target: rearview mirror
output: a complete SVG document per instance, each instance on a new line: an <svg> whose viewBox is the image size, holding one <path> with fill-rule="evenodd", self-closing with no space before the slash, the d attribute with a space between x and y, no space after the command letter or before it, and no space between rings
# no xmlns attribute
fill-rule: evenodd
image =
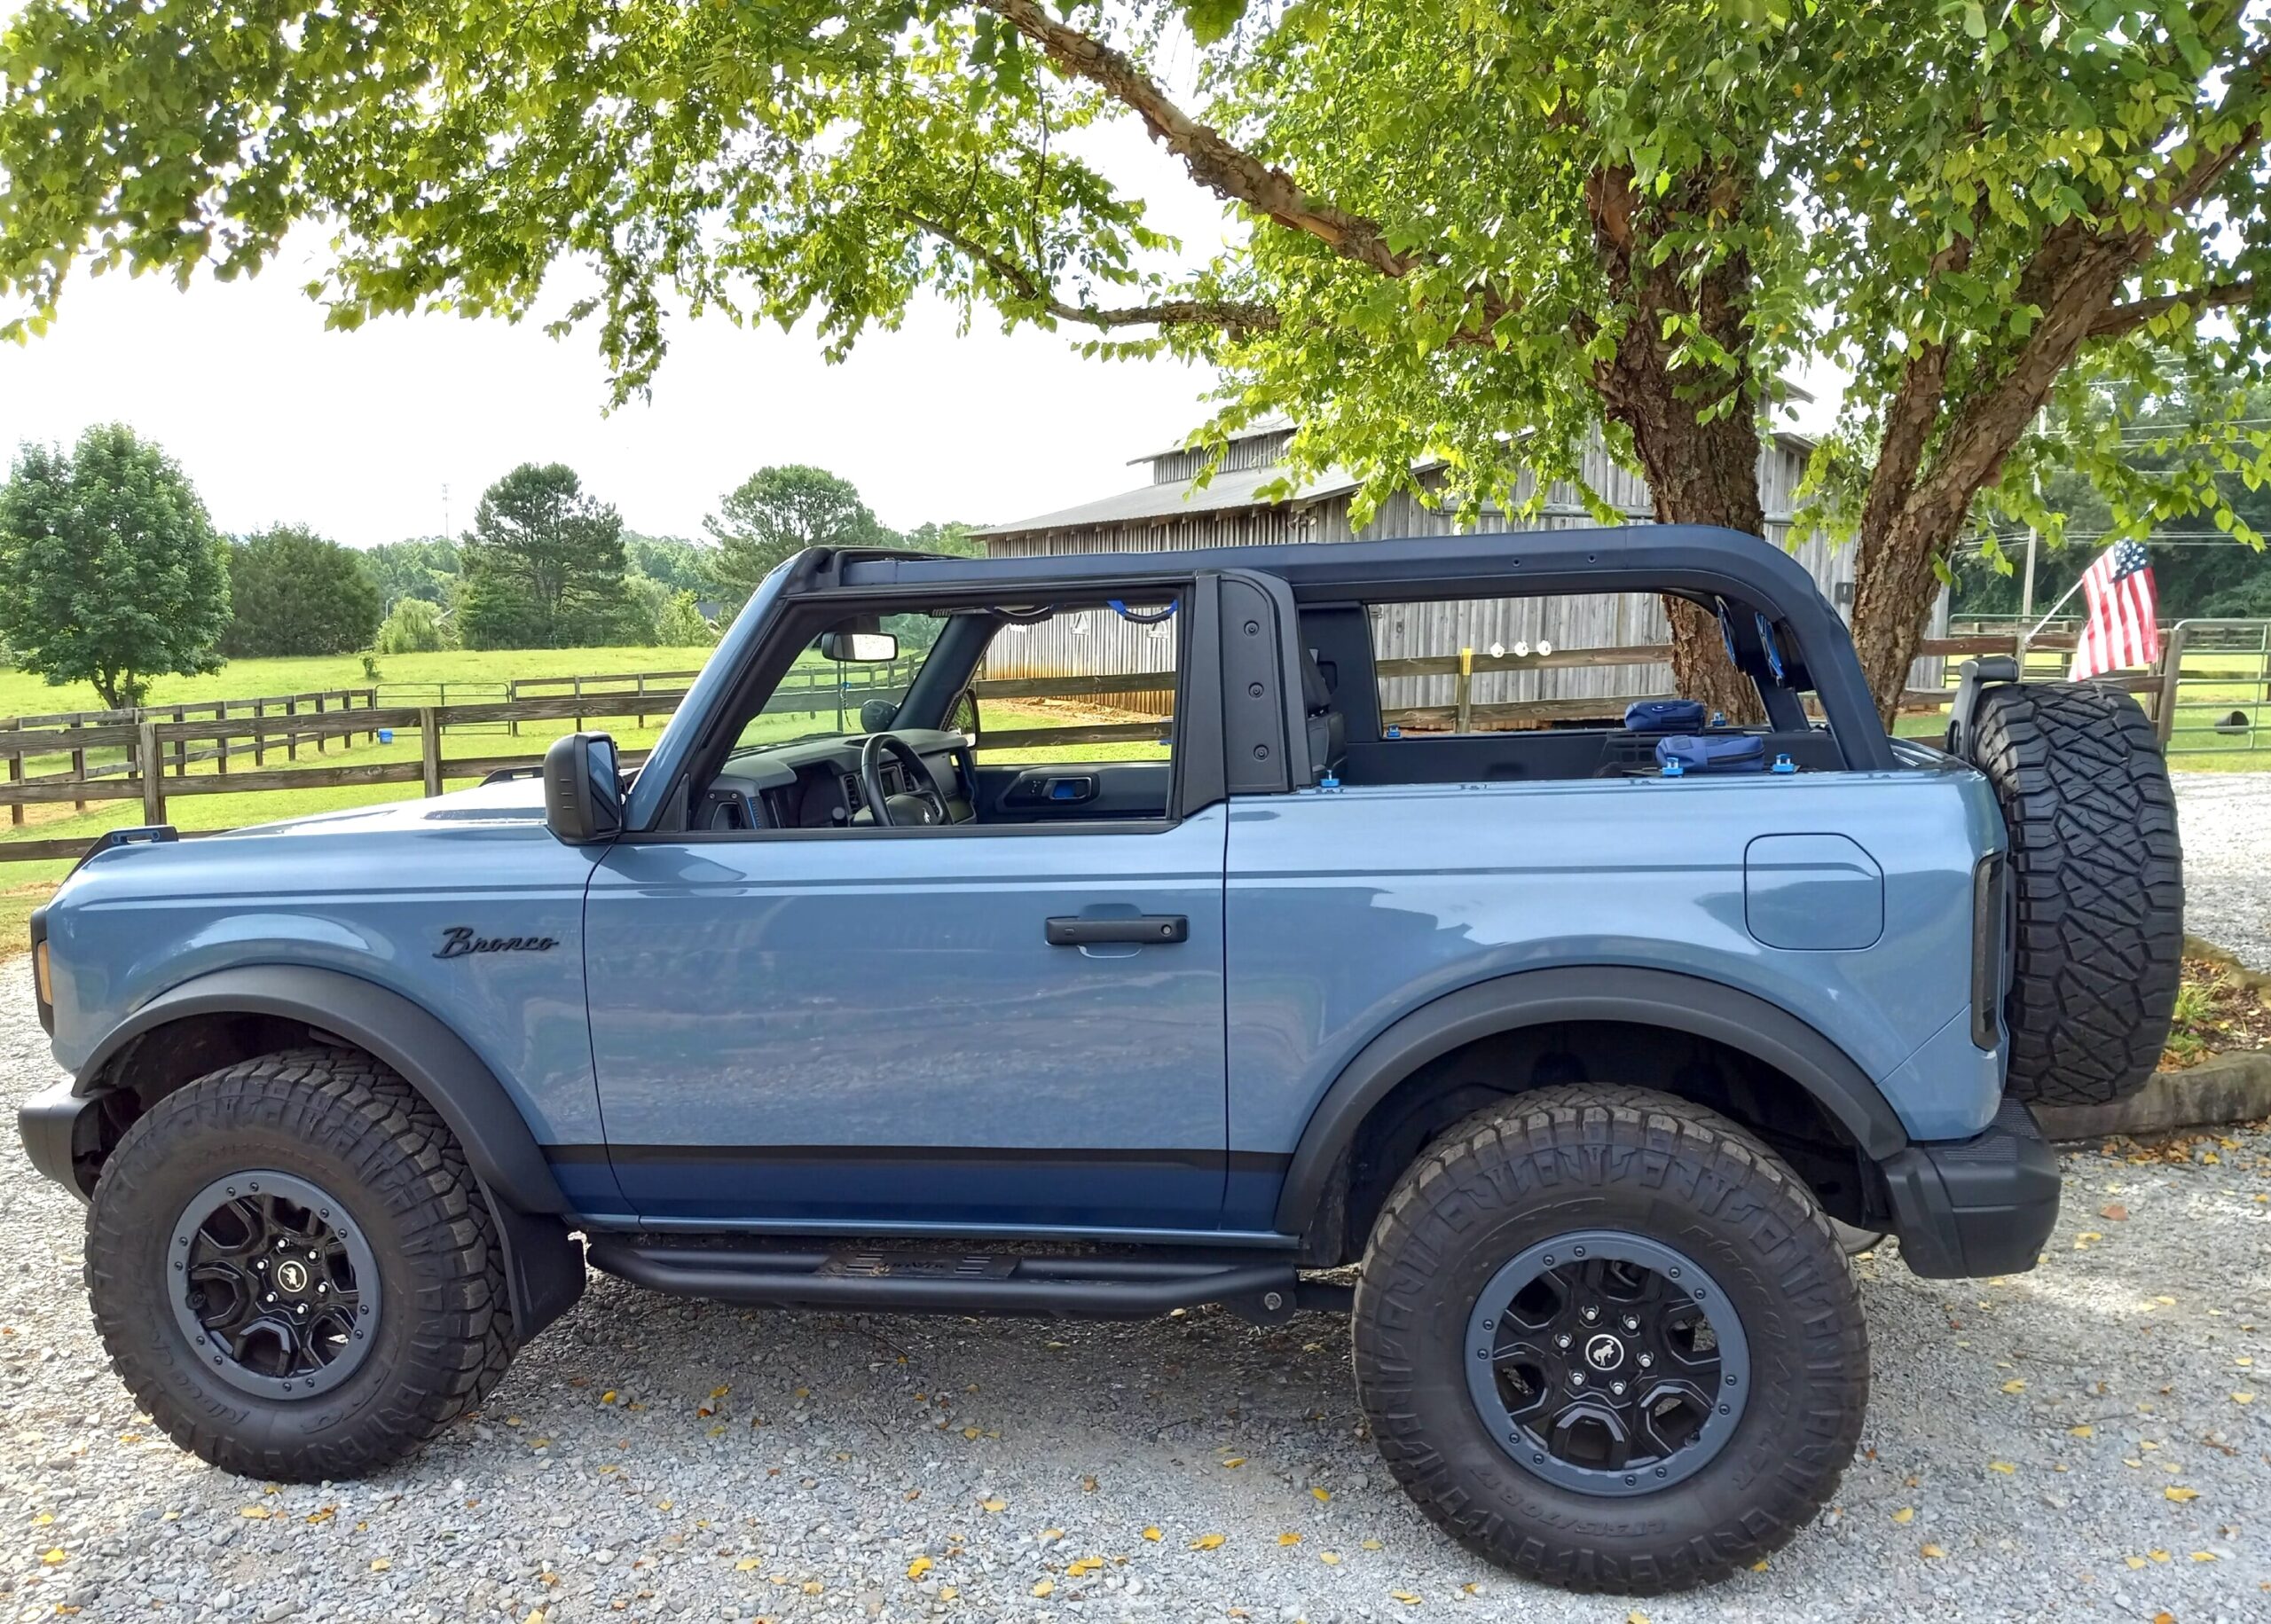
<svg viewBox="0 0 2271 1624"><path fill-rule="evenodd" d="M898 643L895 635L888 632L868 631L838 631L823 633L820 641L820 650L823 656L834 662L866 663L888 663L897 659Z"/></svg>
<svg viewBox="0 0 2271 1624"><path fill-rule="evenodd" d="M563 843L584 846L609 839L621 831L623 813L619 773L615 742L609 734L578 734L557 739L546 752L542 772L546 820L549 831Z"/></svg>

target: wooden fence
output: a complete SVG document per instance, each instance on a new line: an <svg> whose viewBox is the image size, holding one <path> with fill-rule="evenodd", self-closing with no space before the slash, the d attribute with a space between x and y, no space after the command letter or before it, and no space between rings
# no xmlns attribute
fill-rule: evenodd
<svg viewBox="0 0 2271 1624"><path fill-rule="evenodd" d="M589 719L668 717L678 708L694 671L520 679L508 683L449 685L505 696L447 703L440 684L435 703L398 704L378 686L252 699L194 702L135 711L67 713L0 721L0 754L10 765L0 798L19 825L28 805L138 799L145 823L166 822L168 804L177 797L411 783L435 796L450 782L539 765L542 753L519 750L446 757L442 741L449 732L517 735L523 723L564 724L580 730ZM1626 696L1476 702L1472 679L1491 672L1663 663L1670 650L1654 645L1493 655L1481 652L1379 661L1379 678L1452 677L1450 703L1385 710L1384 723L1417 732L1533 726L1617 713ZM863 693L899 690L913 670L908 663L794 672L765 706L773 714L836 712L838 727L854 726ZM1173 673L980 679L973 688L979 702L1065 701L1126 716L1114 699L1173 692ZM1163 716L1128 721L1069 716L1063 725L983 731L988 751L1166 739L1172 723ZM2165 639L2165 669L2116 680L2145 697L2165 737L2183 701L2185 636ZM372 742L397 733L417 736L419 759L276 767L360 736ZM74 858L91 842L90 838L0 840L0 862ZM1920 653L1956 658L2011 651L2009 635L1983 633L1926 640ZM1903 709L1922 711L1945 705L1950 689L1910 689ZM2036 640L2038 652L2072 647L2067 632ZM26 763L67 758L63 771L27 773ZM118 760L90 763L89 754L110 751Z"/></svg>

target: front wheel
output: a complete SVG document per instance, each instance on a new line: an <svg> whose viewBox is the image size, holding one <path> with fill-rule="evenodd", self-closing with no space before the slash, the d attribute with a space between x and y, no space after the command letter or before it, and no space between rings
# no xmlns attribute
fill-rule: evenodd
<svg viewBox="0 0 2271 1624"><path fill-rule="evenodd" d="M240 1475L298 1481L354 1478L399 1459L480 1401L501 1376L514 1348L501 1250L488 1205L447 1126L401 1078L365 1055L313 1047L256 1057L206 1076L164 1098L130 1127L104 1166L89 1210L86 1276L96 1322L114 1369L152 1417L184 1448Z"/></svg>
<svg viewBox="0 0 2271 1624"><path fill-rule="evenodd" d="M1432 1145L1396 1186L1375 1226L1357 1286L1354 1332L1359 1394L1380 1453L1422 1510L1472 1551L1528 1578L1574 1589L1646 1594L1690 1588L1752 1564L1784 1543L1827 1502L1857 1445L1869 1384L1866 1329L1855 1281L1827 1216L1779 1160L1733 1123L1698 1105L1634 1088L1543 1089L1470 1119Z"/></svg>

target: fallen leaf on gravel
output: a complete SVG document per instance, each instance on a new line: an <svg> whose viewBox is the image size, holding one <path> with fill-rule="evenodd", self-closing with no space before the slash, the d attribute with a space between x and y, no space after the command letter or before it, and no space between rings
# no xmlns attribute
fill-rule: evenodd
<svg viewBox="0 0 2271 1624"><path fill-rule="evenodd" d="M2170 1552L2158 1549L2149 1551L2148 1555L2152 1562L2164 1564L2169 1563L2173 1559Z"/></svg>
<svg viewBox="0 0 2271 1624"><path fill-rule="evenodd" d="M2023 1379L2014 1379L2002 1385L2002 1391L2007 1393L2013 1394L2023 1393L2025 1389L2026 1384Z"/></svg>
<svg viewBox="0 0 2271 1624"><path fill-rule="evenodd" d="M41 1559L44 1565L54 1565L61 1564L67 1560L68 1552L59 1547L51 1549L44 1553Z"/></svg>
<svg viewBox="0 0 2271 1624"><path fill-rule="evenodd" d="M2087 1251L2092 1243L2104 1239L2102 1234L2098 1232L2084 1232L2077 1236L2073 1244L2073 1249L2078 1251Z"/></svg>
<svg viewBox="0 0 2271 1624"><path fill-rule="evenodd" d="M2174 1614L2164 1610L2155 1614L2151 1624L2179 1624Z"/></svg>
<svg viewBox="0 0 2271 1624"><path fill-rule="evenodd" d="M2107 1220L2118 1222L2126 1220L2129 1214L2126 1205L2117 1202L2107 1204L2100 1210L2100 1216Z"/></svg>
<svg viewBox="0 0 2271 1624"><path fill-rule="evenodd" d="M326 1505L308 1515L304 1521L310 1525L318 1525L331 1520L336 1515L336 1507L333 1505Z"/></svg>
<svg viewBox="0 0 2271 1624"><path fill-rule="evenodd" d="M980 1428L974 1426L967 1426L963 1431L963 1434L967 1440L975 1441L983 1435Z"/></svg>
<svg viewBox="0 0 2271 1624"><path fill-rule="evenodd" d="M1330 1501L1331 1497L1329 1491L1320 1487L1313 1487L1309 1491L1314 1498L1320 1502L1325 1502Z"/></svg>
<svg viewBox="0 0 2271 1624"><path fill-rule="evenodd" d="M540 1608L531 1609L523 1624L545 1624L546 1615L544 1609Z"/></svg>
<svg viewBox="0 0 2271 1624"><path fill-rule="evenodd" d="M906 1571L908 1580L919 1580L933 1567L933 1561L925 1555L915 1558L909 1564Z"/></svg>
<svg viewBox="0 0 2271 1624"><path fill-rule="evenodd" d="M2229 1396L2234 1402L2243 1405L2252 1403L2255 1394L2251 1392L2234 1392Z"/></svg>
<svg viewBox="0 0 2271 1624"><path fill-rule="evenodd" d="M727 1397L730 1390L728 1385L719 1385L712 1390L709 1396L713 1401Z"/></svg>
<svg viewBox="0 0 2271 1624"><path fill-rule="evenodd" d="M989 1513L998 1513L1005 1510L1008 1502L1003 1499L996 1497L980 1502L982 1509Z"/></svg>
<svg viewBox="0 0 2271 1624"><path fill-rule="evenodd" d="M2213 1562L2218 1559L2214 1552L2204 1550L2196 1550L2190 1553L2190 1559L2197 1563Z"/></svg>
<svg viewBox="0 0 2271 1624"><path fill-rule="evenodd" d="M1370 1551L1376 1551L1383 1549L1382 1543L1377 1540L1367 1539L1361 1542L1362 1549Z"/></svg>
<svg viewBox="0 0 2271 1624"><path fill-rule="evenodd" d="M1067 1566L1066 1573L1069 1577L1079 1578L1101 1570L1104 1565L1102 1557L1092 1555L1073 1560Z"/></svg>
<svg viewBox="0 0 2271 1624"><path fill-rule="evenodd" d="M1031 1594L1036 1597L1046 1597L1053 1593L1055 1587L1054 1581L1044 1577L1032 1587Z"/></svg>
<svg viewBox="0 0 2271 1624"><path fill-rule="evenodd" d="M1191 1542L1191 1549L1206 1550L1217 1549L1224 1543L1225 1536L1219 1533L1207 1533Z"/></svg>
<svg viewBox="0 0 2271 1624"><path fill-rule="evenodd" d="M272 1515L268 1508L258 1506L246 1506L240 1509L240 1517L258 1520L265 1520Z"/></svg>
<svg viewBox="0 0 2271 1624"><path fill-rule="evenodd" d="M1988 1464L1990 1470L2005 1475L2012 1475L2016 1473L2016 1468L2013 1463L1999 1461L1991 1461Z"/></svg>
<svg viewBox="0 0 2271 1624"><path fill-rule="evenodd" d="M1155 1526L1146 1527L1141 1531L1141 1537L1149 1542L1159 1542L1163 1537L1161 1530Z"/></svg>
<svg viewBox="0 0 2271 1624"><path fill-rule="evenodd" d="M735 1563L735 1572L749 1572L757 1570L762 1566L762 1559L756 1557L743 1557Z"/></svg>
<svg viewBox="0 0 2271 1624"><path fill-rule="evenodd" d="M1651 1624L1648 1616L1636 1610L1628 1612L1626 1624Z"/></svg>
<svg viewBox="0 0 2271 1624"><path fill-rule="evenodd" d="M1233 1469L1242 1466L1246 1462L1246 1457L1240 1456L1230 1456L1222 1460L1221 1463L1225 1469Z"/></svg>
<svg viewBox="0 0 2271 1624"><path fill-rule="evenodd" d="M1092 1475L1083 1477L1082 1483L1083 1493L1094 1493L1097 1491L1099 1486L1097 1478Z"/></svg>
<svg viewBox="0 0 2271 1624"><path fill-rule="evenodd" d="M2070 1435L2078 1438L2086 1439L2094 1437L2094 1427L2086 1424L2077 1425L2069 1429Z"/></svg>
<svg viewBox="0 0 2271 1624"><path fill-rule="evenodd" d="M1945 1557L1945 1549L1935 1543L1925 1543L1921 1548L1921 1553L1924 1557L1936 1559Z"/></svg>
<svg viewBox="0 0 2271 1624"><path fill-rule="evenodd" d="M2148 1565L2146 1558L2133 1556L2124 1557L2125 1564L2133 1570L2141 1570Z"/></svg>
<svg viewBox="0 0 2271 1624"><path fill-rule="evenodd" d="M1419 1604L1422 1599L1418 1594L1409 1591L1399 1589L1389 1592L1391 1597L1407 1605L1413 1606Z"/></svg>
<svg viewBox="0 0 2271 1624"><path fill-rule="evenodd" d="M2234 1364L2242 1368L2251 1368L2254 1362L2251 1356L2242 1355L2235 1358Z"/></svg>
<svg viewBox="0 0 2271 1624"><path fill-rule="evenodd" d="M824 1590L824 1582L817 1580L805 1581L800 1588L802 1593L808 1596L815 1596L822 1594Z"/></svg>
<svg viewBox="0 0 2271 1624"><path fill-rule="evenodd" d="M2165 1496L2170 1501L2182 1503L2196 1499L2199 1493L2196 1489L2180 1486L2171 1486L2164 1489Z"/></svg>
<svg viewBox="0 0 2271 1624"><path fill-rule="evenodd" d="M370 1571L376 1573L383 1573L390 1570L391 1565L390 1558L381 1557L373 1559L370 1565Z"/></svg>
<svg viewBox="0 0 2271 1624"><path fill-rule="evenodd" d="M119 1441L122 1445L130 1445L136 1444L143 1440L143 1435L139 1433L124 1433L120 1435Z"/></svg>
<svg viewBox="0 0 2271 1624"><path fill-rule="evenodd" d="M938 1593L940 1599L946 1601L952 1601L958 1599L959 1592L957 1588L950 1585L942 1585Z"/></svg>
<svg viewBox="0 0 2271 1624"><path fill-rule="evenodd" d="M1752 1565L1750 1571L1756 1573L1768 1571L1771 1563L1766 1559L1763 1559Z"/></svg>
<svg viewBox="0 0 2271 1624"><path fill-rule="evenodd" d="M1320 1553L1320 1561L1327 1565L1339 1565L1342 1559L1337 1553L1328 1551Z"/></svg>
<svg viewBox="0 0 2271 1624"><path fill-rule="evenodd" d="M1913 1521L1915 1514L1913 1507L1904 1507L1891 1513L1890 1520L1897 1524L1905 1525Z"/></svg>
<svg viewBox="0 0 2271 1624"><path fill-rule="evenodd" d="M1278 1546L1289 1547L1297 1545L1301 1542L1302 1535L1296 1532L1288 1531L1280 1534L1277 1540Z"/></svg>

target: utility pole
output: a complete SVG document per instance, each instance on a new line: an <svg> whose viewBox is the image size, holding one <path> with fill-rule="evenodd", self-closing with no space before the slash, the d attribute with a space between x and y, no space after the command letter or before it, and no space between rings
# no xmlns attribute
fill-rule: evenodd
<svg viewBox="0 0 2271 1624"><path fill-rule="evenodd" d="M442 538L448 539L451 534L450 487L445 481L441 487L444 522L442 529Z"/></svg>

